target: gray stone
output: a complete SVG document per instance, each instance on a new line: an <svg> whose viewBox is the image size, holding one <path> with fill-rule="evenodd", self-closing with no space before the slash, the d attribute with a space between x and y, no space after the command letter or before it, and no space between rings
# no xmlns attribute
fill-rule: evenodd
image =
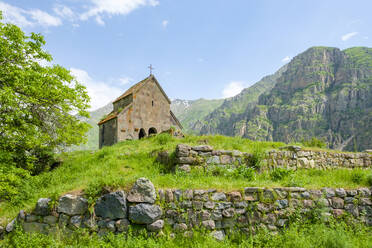
<svg viewBox="0 0 372 248"><path fill-rule="evenodd" d="M195 146L191 148L192 150L200 152L211 152L213 149L214 148L208 145L198 145L200 146Z"/></svg>
<svg viewBox="0 0 372 248"><path fill-rule="evenodd" d="M46 216L50 214L49 204L50 200L49 198L40 198L37 202L36 206L34 210L35 215L44 216Z"/></svg>
<svg viewBox="0 0 372 248"><path fill-rule="evenodd" d="M194 209L199 210L201 210L203 207L203 202L201 201L193 201L192 204Z"/></svg>
<svg viewBox="0 0 372 248"><path fill-rule="evenodd" d="M211 201L206 202L204 203L204 207L207 209L213 209L215 205L215 203Z"/></svg>
<svg viewBox="0 0 372 248"><path fill-rule="evenodd" d="M191 147L187 145L183 144L178 144L176 147L176 153L177 157L185 157L189 156L190 151Z"/></svg>
<svg viewBox="0 0 372 248"><path fill-rule="evenodd" d="M17 216L17 221L24 221L26 217L26 214L24 210L20 210Z"/></svg>
<svg viewBox="0 0 372 248"><path fill-rule="evenodd" d="M79 215L74 215L76 216L72 216L70 219L70 223L72 227L76 228L80 228L80 227L82 223L82 217Z"/></svg>
<svg viewBox="0 0 372 248"><path fill-rule="evenodd" d="M276 202L279 209L283 209L288 207L288 201L287 199L283 199L281 200L277 200Z"/></svg>
<svg viewBox="0 0 372 248"><path fill-rule="evenodd" d="M45 216L43 219L43 223L50 224L48 225L53 225L57 223L58 219L57 217L53 216Z"/></svg>
<svg viewBox="0 0 372 248"><path fill-rule="evenodd" d="M333 197L332 200L332 207L338 209L342 209L344 206L344 200L340 198L336 197Z"/></svg>
<svg viewBox="0 0 372 248"><path fill-rule="evenodd" d="M229 218L233 217L235 213L235 209L233 208L230 208L226 209L222 211L222 215L227 218Z"/></svg>
<svg viewBox="0 0 372 248"><path fill-rule="evenodd" d="M92 231L96 231L97 229L97 224L96 219L88 216L83 219L82 227L87 228L91 230Z"/></svg>
<svg viewBox="0 0 372 248"><path fill-rule="evenodd" d="M178 159L178 163L181 164L194 164L198 161L193 157L179 157Z"/></svg>
<svg viewBox="0 0 372 248"><path fill-rule="evenodd" d="M359 190L358 188L358 193L363 197L367 197L371 196L371 191L367 188L360 188Z"/></svg>
<svg viewBox="0 0 372 248"><path fill-rule="evenodd" d="M88 203L86 199L79 196L77 196L68 194L64 196L63 196L59 199L58 212L60 213L64 213L71 216L74 215L81 215L85 213L87 211L88 207Z"/></svg>
<svg viewBox="0 0 372 248"><path fill-rule="evenodd" d="M115 219L122 219L127 217L126 195L124 191L116 191L118 192L114 192L106 194L100 197L97 201L94 207L96 216L104 218Z"/></svg>
<svg viewBox="0 0 372 248"><path fill-rule="evenodd" d="M238 202L241 201L242 197L240 192L234 191L236 192L232 192L228 193L228 194L230 201L234 202Z"/></svg>
<svg viewBox="0 0 372 248"><path fill-rule="evenodd" d="M213 194L211 198L213 201L226 201L227 199L226 195L222 192L217 192Z"/></svg>
<svg viewBox="0 0 372 248"><path fill-rule="evenodd" d="M59 217L58 224L61 228L62 227L66 226L69 222L70 217L69 216L64 214L60 214Z"/></svg>
<svg viewBox="0 0 372 248"><path fill-rule="evenodd" d="M189 200L193 198L193 190L185 190L183 194L183 198Z"/></svg>
<svg viewBox="0 0 372 248"><path fill-rule="evenodd" d="M213 231L210 235L214 238L219 241L223 241L225 238L225 234L223 230L216 230L218 231Z"/></svg>
<svg viewBox="0 0 372 248"><path fill-rule="evenodd" d="M254 193L259 191L263 189L264 188L256 187L246 187L245 189L244 187L244 191L247 195L247 193Z"/></svg>
<svg viewBox="0 0 372 248"><path fill-rule="evenodd" d="M217 210L216 210L214 211L213 211L211 215L211 219L216 221L221 220L222 220L223 216L222 218L222 212Z"/></svg>
<svg viewBox="0 0 372 248"><path fill-rule="evenodd" d="M355 217L358 217L359 215L359 211L357 206L354 206L354 204L346 204L345 206L345 210L351 214Z"/></svg>
<svg viewBox="0 0 372 248"><path fill-rule="evenodd" d="M22 223L23 231L27 233L38 233L47 234L48 232L49 226L48 224L33 222L29 223L25 222L26 223Z"/></svg>
<svg viewBox="0 0 372 248"><path fill-rule="evenodd" d="M115 232L116 230L115 223L117 222L113 221L108 221L106 224L106 228L111 232Z"/></svg>
<svg viewBox="0 0 372 248"><path fill-rule="evenodd" d="M177 201L180 201L182 196L182 190L178 189L176 190L174 190L174 196Z"/></svg>
<svg viewBox="0 0 372 248"><path fill-rule="evenodd" d="M212 220L206 220L202 221L202 226L208 230L214 230L215 228L215 222Z"/></svg>
<svg viewBox="0 0 372 248"><path fill-rule="evenodd" d="M335 190L336 196L344 198L342 197L345 197L347 195L345 190L342 188L338 188L336 189Z"/></svg>
<svg viewBox="0 0 372 248"><path fill-rule="evenodd" d="M8 233L12 232L14 230L16 222L16 219L14 219L9 223L8 223L5 229Z"/></svg>
<svg viewBox="0 0 372 248"><path fill-rule="evenodd" d="M120 219L115 222L115 226L118 232L124 232L128 231L130 223L127 219Z"/></svg>
<svg viewBox="0 0 372 248"><path fill-rule="evenodd" d="M151 232L156 232L161 231L164 225L164 221L162 220L158 220L152 223L147 225L147 230L149 230Z"/></svg>
<svg viewBox="0 0 372 248"><path fill-rule="evenodd" d="M329 198L334 197L335 195L335 190L331 188L323 188L322 190L326 197Z"/></svg>
<svg viewBox="0 0 372 248"><path fill-rule="evenodd" d="M297 152L301 150L302 148L299 146L290 145L288 146L278 148L282 150L287 150Z"/></svg>
<svg viewBox="0 0 372 248"><path fill-rule="evenodd" d="M185 231L187 230L187 225L184 223L177 223L175 225L174 223L173 229L176 231L180 231L178 232Z"/></svg>
<svg viewBox="0 0 372 248"><path fill-rule="evenodd" d="M151 181L149 179L145 178L139 178L135 183L129 193L127 198L129 202L142 203L149 203L153 204L155 202L156 198L156 193L155 188Z"/></svg>
<svg viewBox="0 0 372 248"><path fill-rule="evenodd" d="M186 164L183 164L179 166L176 168L180 171L188 173L192 170L191 169L190 165Z"/></svg>
<svg viewBox="0 0 372 248"><path fill-rule="evenodd" d="M139 224L150 224L154 222L160 218L162 214L162 211L160 207L156 205L152 205L143 203L133 206L129 206L129 219L133 222Z"/></svg>
<svg viewBox="0 0 372 248"><path fill-rule="evenodd" d="M209 157L206 161L207 164L220 164L221 162L220 163L220 158L217 156L211 156L213 157Z"/></svg>

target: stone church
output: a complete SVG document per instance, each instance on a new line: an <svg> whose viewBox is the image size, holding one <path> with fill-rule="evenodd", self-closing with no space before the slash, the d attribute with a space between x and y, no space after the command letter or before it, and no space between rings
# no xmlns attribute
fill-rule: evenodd
<svg viewBox="0 0 372 248"><path fill-rule="evenodd" d="M98 123L99 127L99 147L109 146L121 141L127 140L138 139L154 134L169 130L172 126L181 131L182 126L170 109L171 102L158 82L154 75L151 75L130 88L113 102L113 111Z"/></svg>

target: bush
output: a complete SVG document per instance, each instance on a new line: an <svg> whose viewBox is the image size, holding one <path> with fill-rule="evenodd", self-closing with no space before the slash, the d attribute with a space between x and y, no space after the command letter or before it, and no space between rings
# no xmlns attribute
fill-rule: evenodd
<svg viewBox="0 0 372 248"><path fill-rule="evenodd" d="M367 177L367 182L369 186L372 186L372 173L370 173Z"/></svg>
<svg viewBox="0 0 372 248"><path fill-rule="evenodd" d="M274 181L279 181L290 175L292 172L291 170L280 168L275 168L270 174L271 179Z"/></svg>
<svg viewBox="0 0 372 248"><path fill-rule="evenodd" d="M323 140L315 138L316 137L314 137L309 140L304 140L302 141L303 145L307 147L311 147L326 148L327 146L327 145Z"/></svg>
<svg viewBox="0 0 372 248"><path fill-rule="evenodd" d="M251 150L252 154L248 159L248 165L253 168L257 170L260 170L262 165L262 160L265 154L264 150L259 144L255 144Z"/></svg>
<svg viewBox="0 0 372 248"><path fill-rule="evenodd" d="M352 182L359 184L363 181L364 177L364 174L360 171L353 171L352 176L351 174L351 178Z"/></svg>
<svg viewBox="0 0 372 248"><path fill-rule="evenodd" d="M233 170L233 174L234 178L243 178L249 180L247 181L251 181L254 180L255 176L255 170L252 168L247 167L247 166L242 165Z"/></svg>

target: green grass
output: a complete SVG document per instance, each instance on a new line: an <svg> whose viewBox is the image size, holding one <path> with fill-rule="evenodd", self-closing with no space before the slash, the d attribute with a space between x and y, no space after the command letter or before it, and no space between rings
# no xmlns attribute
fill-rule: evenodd
<svg viewBox="0 0 372 248"><path fill-rule="evenodd" d="M59 155L63 161L62 165L52 171L40 174L24 181L23 187L20 194L10 202L4 201L0 203L0 223L4 223L15 217L20 209L31 210L39 197L51 197L56 200L59 196L68 192L78 193L86 191L92 196L104 186L114 189L123 188L128 190L134 181L140 177L147 177L153 182L156 188L178 188L183 189L187 188L202 189L213 188L226 191L233 190L239 190L249 186L271 187L286 186L299 186L309 188L334 187L354 188L368 185L370 170L355 170L341 169L325 171L317 170L299 170L291 172L279 178L270 172L254 173L250 179L225 171L216 174L193 171L189 174L179 173L166 173L164 166L155 162L157 152L161 150L173 151L178 143L187 143L191 145L196 145L202 142L207 142L216 149L224 149L228 150L235 149L248 152L262 151L277 148L284 145L283 143L271 142L254 142L247 139L218 136L188 136L183 139L174 138L168 135L157 135L159 136L137 141L126 141L111 147L106 147L97 151L78 151Z"/></svg>
<svg viewBox="0 0 372 248"><path fill-rule="evenodd" d="M368 248L372 246L372 241L371 228L362 225L354 224L350 225L343 222L327 224L313 223L296 223L287 228L275 235L264 231L259 232L253 236L248 236L233 231L224 241L217 241L207 234L202 231L194 231L192 238L184 237L181 233L172 238L169 229L165 231L163 235L158 237L153 235L149 236L145 232L135 235L132 233L116 235L110 234L101 238L94 234L90 235L85 231L74 232L69 235L61 235L57 232L53 237L40 234L26 234L18 230L5 238L3 242L4 247L19 247L23 248L46 247L104 247L108 248L115 247L189 247L207 248L209 247L222 248L228 247L267 248L277 247L286 248L311 248L315 247L320 248Z"/></svg>

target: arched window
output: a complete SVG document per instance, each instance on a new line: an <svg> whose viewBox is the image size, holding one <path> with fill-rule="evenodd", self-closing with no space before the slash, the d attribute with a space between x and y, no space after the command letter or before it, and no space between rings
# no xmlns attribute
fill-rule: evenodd
<svg viewBox="0 0 372 248"><path fill-rule="evenodd" d="M146 137L146 133L144 129L142 127L139 132L139 139L141 139L145 137Z"/></svg>
<svg viewBox="0 0 372 248"><path fill-rule="evenodd" d="M150 135L154 135L158 133L157 132L156 128L152 127L151 127L148 132L150 137Z"/></svg>

